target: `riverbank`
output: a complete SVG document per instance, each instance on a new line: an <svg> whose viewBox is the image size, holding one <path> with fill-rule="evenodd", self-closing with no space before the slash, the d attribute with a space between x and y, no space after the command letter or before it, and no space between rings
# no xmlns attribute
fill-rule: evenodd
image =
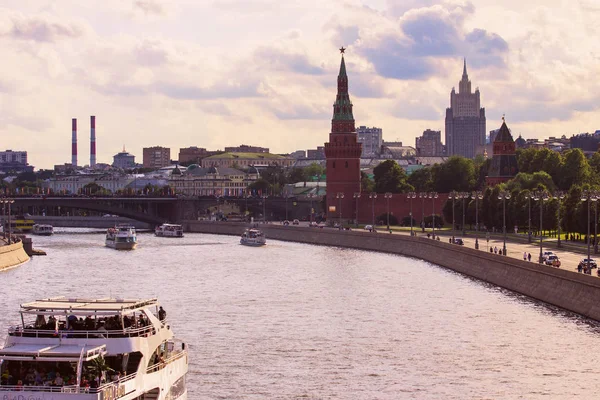
<svg viewBox="0 0 600 400"><path fill-rule="evenodd" d="M474 249L450 244L445 241L437 241L422 237L415 237L385 233L373 233L361 231L341 231L327 228L323 229L265 224L259 226L268 239L299 242L318 245L342 247L396 254L421 259L461 273L551 304L596 320L600 321L600 279L570 271L551 267ZM231 235L240 235L248 225L241 223L227 223L192 221L184 221L184 231Z"/></svg>
<svg viewBox="0 0 600 400"><path fill-rule="evenodd" d="M12 268L16 267L26 262L30 259L23 247L23 243L19 240L17 243L13 243L9 245L0 238L0 271L3 271Z"/></svg>

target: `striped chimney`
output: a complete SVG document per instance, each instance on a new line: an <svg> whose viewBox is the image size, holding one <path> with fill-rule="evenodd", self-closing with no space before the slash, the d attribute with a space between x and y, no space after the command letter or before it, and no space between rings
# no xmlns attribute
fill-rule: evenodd
<svg viewBox="0 0 600 400"><path fill-rule="evenodd" d="M91 131L90 142L90 166L95 166L96 164L96 144L95 123L95 116L90 116L90 127Z"/></svg>
<svg viewBox="0 0 600 400"><path fill-rule="evenodd" d="M77 119L73 117L72 122L72 161L71 163L73 167L77 166Z"/></svg>

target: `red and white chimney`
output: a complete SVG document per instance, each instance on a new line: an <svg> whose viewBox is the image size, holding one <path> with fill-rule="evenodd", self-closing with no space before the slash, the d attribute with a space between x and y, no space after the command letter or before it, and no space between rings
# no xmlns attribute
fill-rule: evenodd
<svg viewBox="0 0 600 400"><path fill-rule="evenodd" d="M90 166L92 167L96 165L96 144L95 123L95 116L90 116L90 130L91 128L90 135L91 133L90 140Z"/></svg>
<svg viewBox="0 0 600 400"><path fill-rule="evenodd" d="M73 117L72 122L72 163L71 161L72 166L76 167L77 165L77 119Z"/></svg>

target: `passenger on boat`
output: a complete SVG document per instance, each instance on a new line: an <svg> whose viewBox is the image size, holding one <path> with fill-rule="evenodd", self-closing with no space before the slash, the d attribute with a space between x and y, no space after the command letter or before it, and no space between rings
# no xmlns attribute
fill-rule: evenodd
<svg viewBox="0 0 600 400"><path fill-rule="evenodd" d="M159 307L158 316L160 321L164 321L166 318L166 312L163 308L162 306Z"/></svg>
<svg viewBox="0 0 600 400"><path fill-rule="evenodd" d="M46 321L44 315L37 315L35 322L34 327L38 329L44 328L45 324L46 326Z"/></svg>

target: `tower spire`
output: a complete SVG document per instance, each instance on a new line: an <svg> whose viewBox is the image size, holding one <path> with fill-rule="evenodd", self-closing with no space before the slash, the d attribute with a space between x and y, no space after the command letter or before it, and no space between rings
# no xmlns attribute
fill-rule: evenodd
<svg viewBox="0 0 600 400"><path fill-rule="evenodd" d="M464 61L463 74L463 79L468 79L467 68L466 61L466 57L464 57Z"/></svg>

